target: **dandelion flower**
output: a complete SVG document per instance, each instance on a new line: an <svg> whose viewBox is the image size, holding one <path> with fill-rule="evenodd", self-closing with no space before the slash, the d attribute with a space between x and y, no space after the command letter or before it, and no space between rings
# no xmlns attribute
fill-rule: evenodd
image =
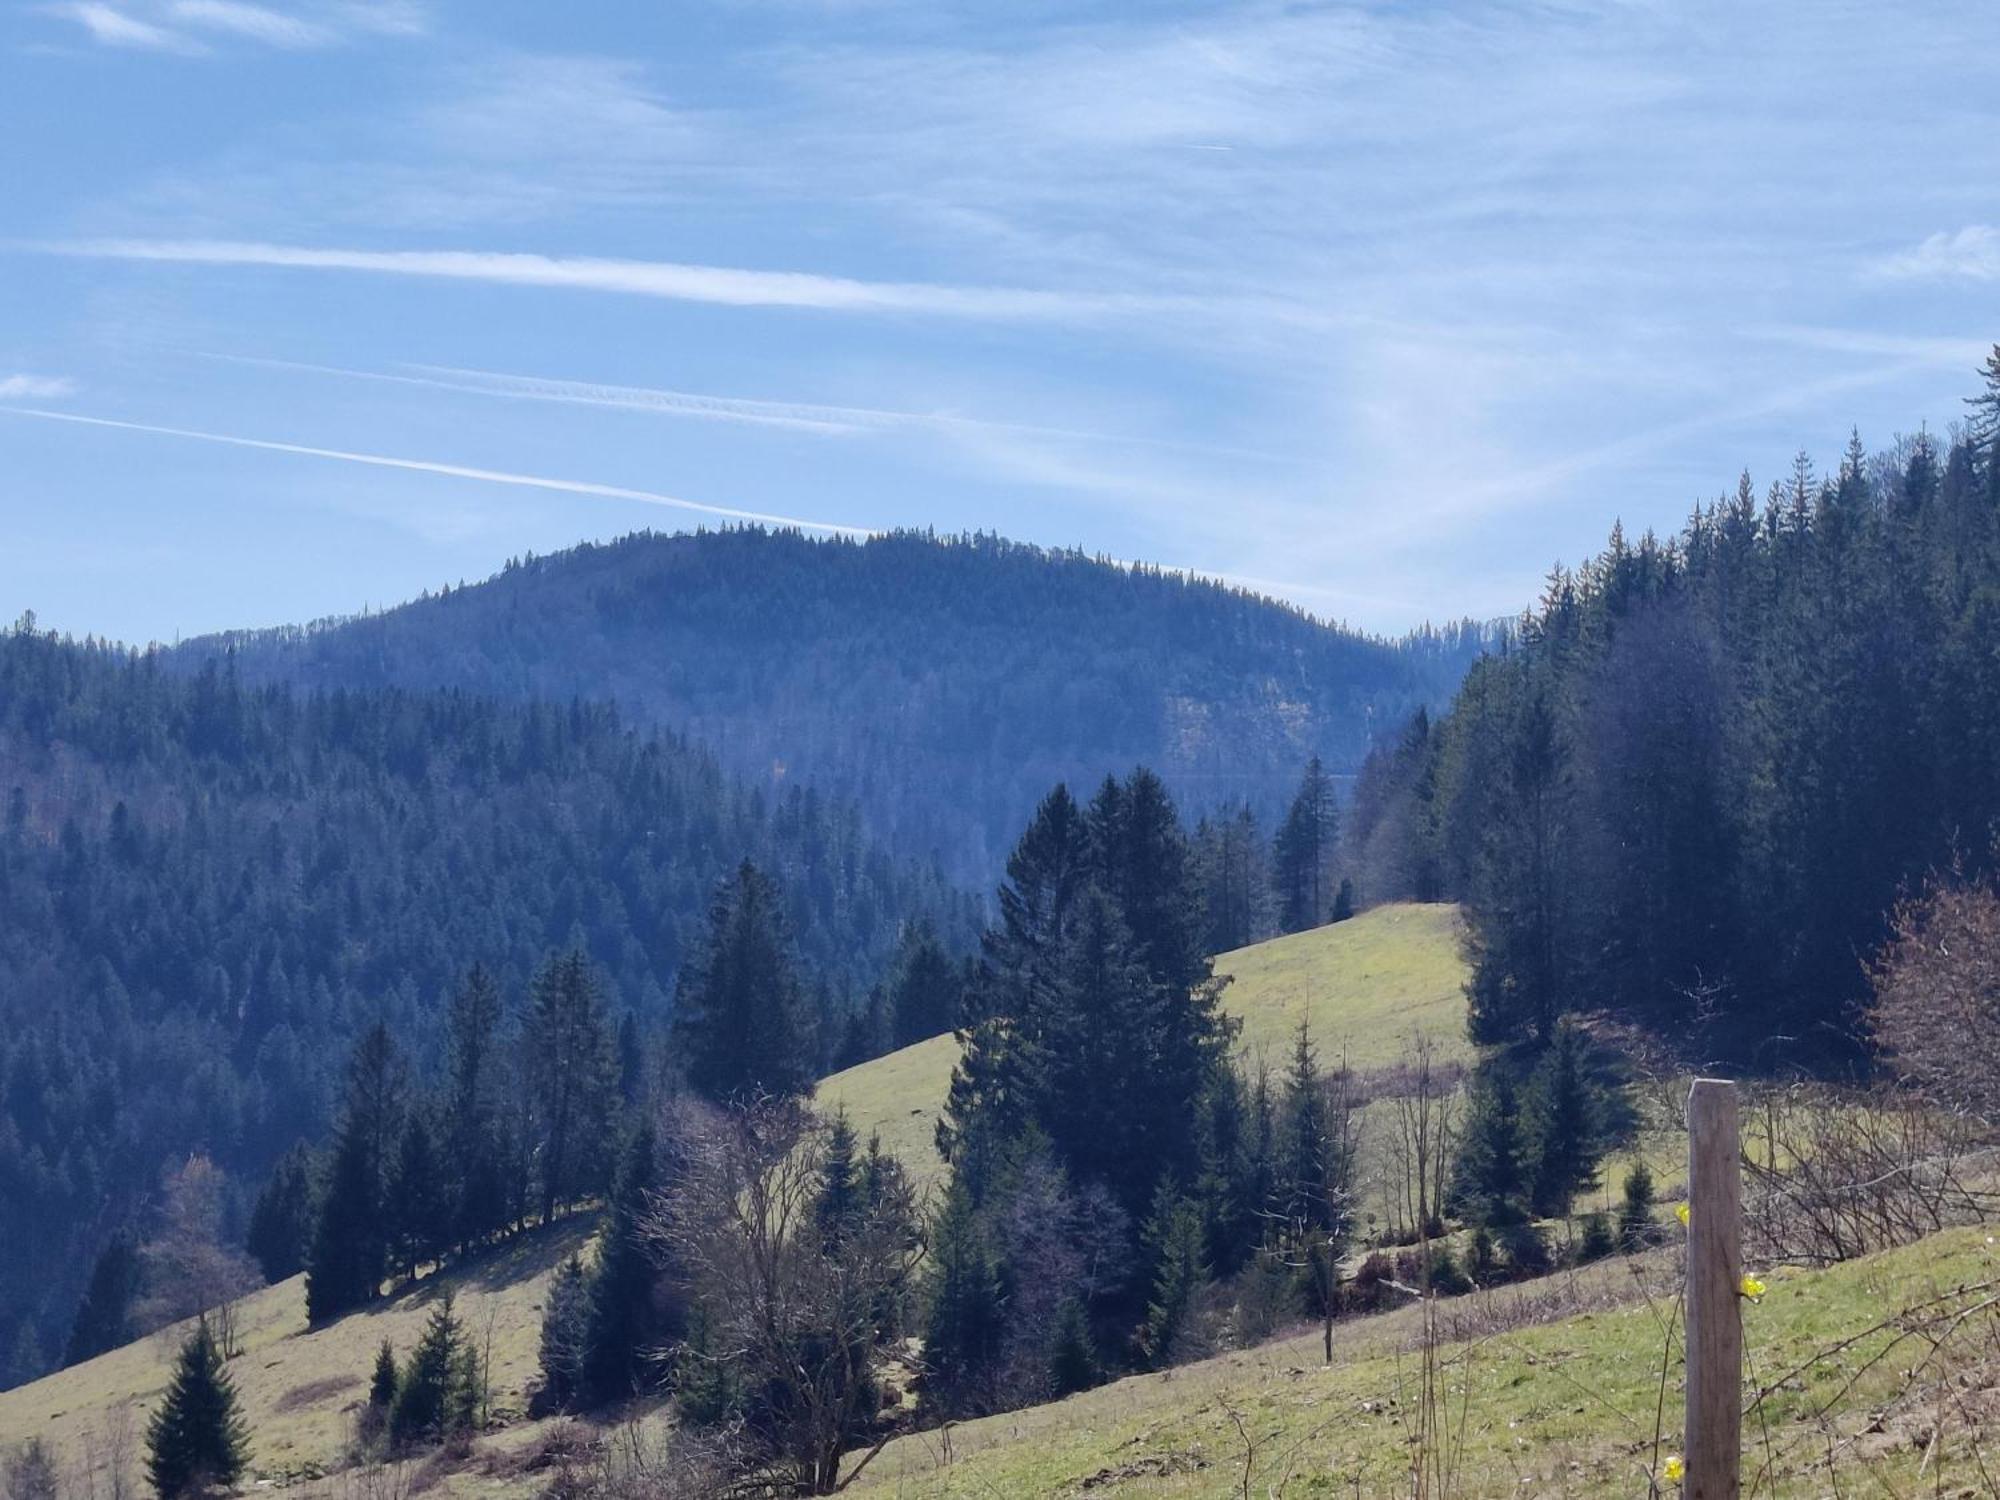
<svg viewBox="0 0 2000 1500"><path fill-rule="evenodd" d="M1675 1216L1684 1227L1690 1223L1691 1214L1690 1205L1686 1202L1682 1202L1675 1208Z"/></svg>
<svg viewBox="0 0 2000 1500"><path fill-rule="evenodd" d="M1664 1478L1668 1481L1675 1484L1681 1483L1685 1474L1685 1465L1681 1455L1668 1455L1663 1467Z"/></svg>
<svg viewBox="0 0 2000 1500"><path fill-rule="evenodd" d="M1742 1296L1753 1300L1760 1298L1766 1293L1767 1287L1764 1282L1754 1276L1745 1274L1741 1279L1739 1286L1739 1291Z"/></svg>

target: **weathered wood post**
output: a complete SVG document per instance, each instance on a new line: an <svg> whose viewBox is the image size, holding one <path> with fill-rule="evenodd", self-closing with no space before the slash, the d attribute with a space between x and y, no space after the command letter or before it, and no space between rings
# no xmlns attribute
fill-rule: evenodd
<svg viewBox="0 0 2000 1500"><path fill-rule="evenodd" d="M1743 1352L1739 1294L1741 1279L1741 1208L1738 1101L1734 1084L1726 1080L1696 1079L1688 1099L1690 1207L1687 1242L1686 1308L1685 1496L1690 1500L1738 1500L1740 1492L1742 1373Z"/></svg>

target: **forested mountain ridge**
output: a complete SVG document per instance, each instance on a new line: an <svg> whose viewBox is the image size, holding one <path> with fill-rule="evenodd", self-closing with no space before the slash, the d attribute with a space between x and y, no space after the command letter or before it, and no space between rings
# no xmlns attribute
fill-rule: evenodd
<svg viewBox="0 0 2000 1500"><path fill-rule="evenodd" d="M1081 788L1140 763L1155 768L1188 807L1244 800L1269 822L1315 753L1338 775L1358 768L1375 732L1447 697L1488 636L1475 626L1424 632L1395 645L1324 624L1293 608L1217 583L979 536L946 539L908 531L855 542L745 528L689 535L644 534L511 564L498 576L367 617L191 641L176 656L191 666L230 648L247 678L324 685L456 686L513 697L605 698L711 748L727 767L774 786L805 782L859 804L872 833L982 886L1043 792L1060 780Z"/></svg>
<svg viewBox="0 0 2000 1500"><path fill-rule="evenodd" d="M1476 664L1443 720L1419 723L1368 767L1348 835L1377 845L1376 899L1418 888L1463 899L1473 935L1472 1029L1478 1041L1539 1043L1567 1011L1610 1009L1693 1045L1701 1056L1809 1066L1865 1052L1869 1041L1857 1010L1898 899L1937 870L1989 875L2000 825L2000 349L1969 421L1946 442L1923 431L1873 455L1854 437L1831 474L1820 475L1805 454L1761 495L1746 473L1732 494L1698 508L1676 538L1612 536L1606 550L1576 570L1557 568L1510 650Z"/></svg>
<svg viewBox="0 0 2000 1500"><path fill-rule="evenodd" d="M837 1012L839 985L872 983L908 918L930 916L950 943L965 945L978 917L971 899L863 840L855 812L799 787L775 795L746 789L677 738L633 729L608 706L506 705L460 693L246 688L224 664L183 677L149 656L59 640L24 623L0 639L0 1219L0 1375L37 1373L59 1349L93 1253L157 1183L163 1164L205 1150L247 1191L294 1140L321 1138L354 1036L381 1019L421 1063L437 1056L444 993L479 961L515 1008L532 970L557 948L583 947L607 982L614 1015L657 1024L720 878L747 857L776 875L799 954L835 988L820 1006Z"/></svg>

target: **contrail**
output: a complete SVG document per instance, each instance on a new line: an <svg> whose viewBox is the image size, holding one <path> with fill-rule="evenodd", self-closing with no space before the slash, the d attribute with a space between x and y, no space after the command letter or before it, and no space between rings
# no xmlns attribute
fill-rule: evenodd
<svg viewBox="0 0 2000 1500"><path fill-rule="evenodd" d="M592 497L626 500L736 520L863 538L881 533L879 528L818 521L705 503L652 491L582 481L505 472L467 466L309 446L19 406L0 406L0 413L106 428L182 438L243 448L336 460L351 463Z"/></svg>

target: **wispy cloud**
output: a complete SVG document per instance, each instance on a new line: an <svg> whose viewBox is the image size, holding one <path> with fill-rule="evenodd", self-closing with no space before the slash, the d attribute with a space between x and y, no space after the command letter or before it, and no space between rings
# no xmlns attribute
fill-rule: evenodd
<svg viewBox="0 0 2000 1500"><path fill-rule="evenodd" d="M700 502L653 491L574 480L507 472L435 461L394 457L34 408L0 406L0 414L206 442L214 444L469 480L484 483L635 502L726 519L859 537L877 533L878 528L815 520Z"/></svg>
<svg viewBox="0 0 2000 1500"><path fill-rule="evenodd" d="M680 418L761 425L834 435L919 429L948 435L978 432L1021 435L1112 446L1176 449L1279 462L1274 456L1239 447L1109 431L983 418L950 411L925 411L750 398L420 364L404 367L412 373L377 371L274 358L201 352L199 357L232 363L485 396L638 412Z"/></svg>
<svg viewBox="0 0 2000 1500"><path fill-rule="evenodd" d="M47 376L24 373L0 375L0 400L23 400L60 399L74 394L77 388L76 382L69 377Z"/></svg>
<svg viewBox="0 0 2000 1500"><path fill-rule="evenodd" d="M107 46L188 54L204 51L198 42L168 28L139 18L108 4L85 0L85 3L61 4L45 7L46 13L72 21L82 26L94 41Z"/></svg>
<svg viewBox="0 0 2000 1500"><path fill-rule="evenodd" d="M1883 275L1896 279L1965 279L1985 281L2000 279L2000 229L1986 225L1970 225L1954 231L1934 233L1915 248L1887 258L1878 267Z"/></svg>
<svg viewBox="0 0 2000 1500"><path fill-rule="evenodd" d="M168 12L176 22L199 28L206 28L289 49L323 46L335 41L335 33L325 26L240 0L173 0Z"/></svg>
<svg viewBox="0 0 2000 1500"><path fill-rule="evenodd" d="M23 247L59 255L135 261L342 271L593 291L743 307L784 307L846 312L923 314L975 319L1042 320L1158 309L1161 300L1115 293L1099 295L1007 288L864 280L808 273L748 269L680 263L473 250L427 251L375 251L214 240L101 239L33 244Z"/></svg>

